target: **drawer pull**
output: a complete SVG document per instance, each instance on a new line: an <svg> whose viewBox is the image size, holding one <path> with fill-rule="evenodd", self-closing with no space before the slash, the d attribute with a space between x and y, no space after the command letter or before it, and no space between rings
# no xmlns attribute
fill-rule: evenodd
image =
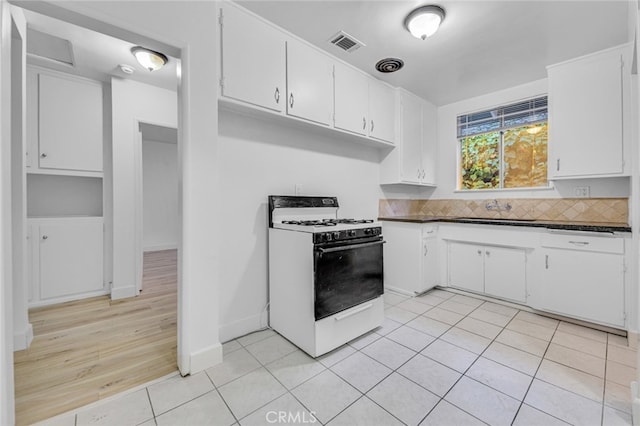
<svg viewBox="0 0 640 426"><path fill-rule="evenodd" d="M549 256L547 255L545 255L545 269L549 269Z"/></svg>
<svg viewBox="0 0 640 426"><path fill-rule="evenodd" d="M339 321L347 318L356 314L364 311L371 308L374 305L371 303L369 303L365 305L346 313L337 315L334 317L336 321Z"/></svg>
<svg viewBox="0 0 640 426"><path fill-rule="evenodd" d="M586 246L590 244L589 242L583 241L569 241L570 244L573 244L579 246Z"/></svg>

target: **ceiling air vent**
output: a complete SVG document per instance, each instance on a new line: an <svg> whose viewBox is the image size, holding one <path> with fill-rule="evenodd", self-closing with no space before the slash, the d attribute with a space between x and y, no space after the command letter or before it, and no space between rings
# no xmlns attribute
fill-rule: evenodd
<svg viewBox="0 0 640 426"><path fill-rule="evenodd" d="M352 52L365 45L354 37L348 34L343 31L340 31L329 39L329 42L347 52Z"/></svg>
<svg viewBox="0 0 640 426"><path fill-rule="evenodd" d="M377 62L375 66L376 70L382 73L390 73L395 72L399 70L404 66L404 62L400 59L396 58L386 58Z"/></svg>

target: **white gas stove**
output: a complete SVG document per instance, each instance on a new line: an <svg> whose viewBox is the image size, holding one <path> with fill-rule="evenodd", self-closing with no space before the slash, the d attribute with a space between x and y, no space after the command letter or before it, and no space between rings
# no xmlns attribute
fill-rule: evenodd
<svg viewBox="0 0 640 426"><path fill-rule="evenodd" d="M382 296L383 292L383 259L381 227L379 223L369 219L338 219L338 198L330 197L269 196L269 266L270 326L313 357L319 356L381 325L384 317Z"/></svg>

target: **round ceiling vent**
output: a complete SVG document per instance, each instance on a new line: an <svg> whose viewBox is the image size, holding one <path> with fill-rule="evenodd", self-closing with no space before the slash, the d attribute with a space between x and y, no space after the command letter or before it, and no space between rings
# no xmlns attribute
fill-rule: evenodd
<svg viewBox="0 0 640 426"><path fill-rule="evenodd" d="M383 73L391 73L400 70L404 66L404 62L400 59L396 58L386 58L377 62L375 66L376 70Z"/></svg>

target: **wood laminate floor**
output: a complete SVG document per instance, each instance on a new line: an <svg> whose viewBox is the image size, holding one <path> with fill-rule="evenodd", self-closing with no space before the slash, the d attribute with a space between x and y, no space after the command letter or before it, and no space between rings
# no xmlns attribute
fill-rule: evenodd
<svg viewBox="0 0 640 426"><path fill-rule="evenodd" d="M138 297L114 301L108 295L29 310L29 317L34 329L34 339L29 349L14 353L16 420L19 425L30 424L87 404L166 375L177 370L176 350L177 328L177 258L176 249L145 253L144 260L143 291Z"/></svg>

